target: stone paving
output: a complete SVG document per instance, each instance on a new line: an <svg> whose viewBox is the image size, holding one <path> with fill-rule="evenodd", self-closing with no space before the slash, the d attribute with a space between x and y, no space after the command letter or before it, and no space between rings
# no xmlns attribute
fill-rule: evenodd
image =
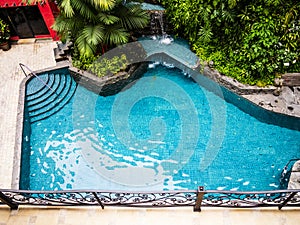
<svg viewBox="0 0 300 225"><path fill-rule="evenodd" d="M244 97L258 105L268 110L276 112L281 113L300 118L300 87L291 87L283 86L280 91L280 95L277 96L273 94L263 94L247 95L243 95L243 98Z"/></svg>
<svg viewBox="0 0 300 225"><path fill-rule="evenodd" d="M300 217L299 210L290 208L286 209L280 211L268 208L258 209L234 209L212 208L203 208L201 212L193 212L192 207L184 208L176 208L146 209L111 207L107 207L103 210L97 207L55 208L46 207L44 208L33 208L23 207L16 211L9 211L9 209L0 207L0 225L92 225L96 224L107 225L116 225L120 224L137 225L155 225L153 224L174 225L270 225L299 225Z"/></svg>
<svg viewBox="0 0 300 225"><path fill-rule="evenodd" d="M19 63L23 63L33 70L36 70L54 66L56 65L54 57L52 53L56 43L52 41L45 41L28 44L16 45L12 45L12 48L8 51L0 51L0 73L1 77L0 82L0 102L1 106L0 117L0 172L0 188L11 188L13 167L14 149L16 137L15 138L16 130L16 124L20 121L16 121L17 115L17 110L19 94L19 86L22 80L25 76L19 66Z"/></svg>

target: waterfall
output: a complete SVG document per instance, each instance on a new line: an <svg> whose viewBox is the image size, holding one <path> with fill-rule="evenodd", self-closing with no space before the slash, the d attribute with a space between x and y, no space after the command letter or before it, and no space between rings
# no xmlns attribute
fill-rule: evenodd
<svg viewBox="0 0 300 225"><path fill-rule="evenodd" d="M162 44L168 45L172 43L173 42L173 38L169 35L167 34L165 30L165 26L163 16L163 11L155 11L155 13L151 14L151 19L150 23L152 34L157 35L161 35L161 37L159 37L159 42ZM154 39L158 39L155 37L154 35Z"/></svg>
<svg viewBox="0 0 300 225"><path fill-rule="evenodd" d="M166 33L164 30L164 25L163 16L163 12L160 12L156 15L158 15L157 18L159 22L161 30L161 33L163 37Z"/></svg>
<svg viewBox="0 0 300 225"><path fill-rule="evenodd" d="M150 24L152 33L155 34L159 34L160 31L162 36L166 34L164 30L164 29L163 12L159 11L155 11L155 13L151 14L151 20Z"/></svg>

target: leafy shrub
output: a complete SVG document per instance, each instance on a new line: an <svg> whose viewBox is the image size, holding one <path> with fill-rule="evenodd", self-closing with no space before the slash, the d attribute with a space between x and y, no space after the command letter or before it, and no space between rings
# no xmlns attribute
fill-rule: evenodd
<svg viewBox="0 0 300 225"><path fill-rule="evenodd" d="M123 54L120 56L115 56L111 58L104 57L100 56L88 56L79 54L78 50L75 49L72 58L72 63L74 67L91 72L99 77L110 75L113 75L121 71L123 71L127 69L128 63L127 58L125 54Z"/></svg>
<svg viewBox="0 0 300 225"><path fill-rule="evenodd" d="M0 43L2 43L8 41L10 37L10 32L9 25L1 19L0 20Z"/></svg>
<svg viewBox="0 0 300 225"><path fill-rule="evenodd" d="M84 70L87 70L90 66L97 58L97 56L90 55L92 56L90 56L78 54L80 53L75 49L73 54L72 57L72 63L74 67Z"/></svg>
<svg viewBox="0 0 300 225"><path fill-rule="evenodd" d="M103 57L105 58L100 58L100 60L96 61L88 66L88 70L93 73L100 77L103 76L113 75L121 71L124 71L127 67L128 64L126 55L124 54L123 53L120 57L118 56L114 56L114 57L110 59Z"/></svg>
<svg viewBox="0 0 300 225"><path fill-rule="evenodd" d="M183 34L183 36L189 40L196 54L204 60L210 61L214 61L214 67L226 75L231 76L243 83L265 85L272 84L276 75L288 72L300 72L300 66L299 60L300 50L300 22L299 18L300 2L291 0L282 1L280 0L265 0L261 1L255 0L210 0L206 1L202 0L161 0L167 10L168 17L173 26L178 34Z"/></svg>

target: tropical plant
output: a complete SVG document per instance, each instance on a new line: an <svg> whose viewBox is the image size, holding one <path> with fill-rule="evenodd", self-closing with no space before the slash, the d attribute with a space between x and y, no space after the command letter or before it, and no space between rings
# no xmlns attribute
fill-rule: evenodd
<svg viewBox="0 0 300 225"><path fill-rule="evenodd" d="M288 0L284 1L280 0L206 0L161 0L167 10L168 18L179 35L183 34L183 36L189 40L195 52L203 59L208 61L212 60L216 69L225 74L233 77L243 82L253 84L260 83L271 84L277 74L300 71L300 22L299 18L300 6L300 1Z"/></svg>
<svg viewBox="0 0 300 225"><path fill-rule="evenodd" d="M9 25L1 19L0 20L0 43L4 43L8 41L10 37L10 32Z"/></svg>
<svg viewBox="0 0 300 225"><path fill-rule="evenodd" d="M77 68L84 70L88 70L92 63L94 63L97 59L99 57L92 55L90 55L80 54L77 48L74 48L72 54L72 65Z"/></svg>
<svg viewBox="0 0 300 225"><path fill-rule="evenodd" d="M128 63L127 58L125 54L120 55L122 56L115 56L112 58L111 59L104 57L99 61L90 65L89 66L87 69L98 76L99 77L117 74L117 73L121 71L125 71L128 65Z"/></svg>
<svg viewBox="0 0 300 225"><path fill-rule="evenodd" d="M130 35L130 31L143 28L148 24L148 14L142 10L139 4L123 4L122 0L58 0L58 5L61 11L60 15L56 19L53 29L57 31L62 38L66 40L69 39L74 40L76 48L78 48L80 55L90 56L106 48L107 46L112 47L116 45L124 44L128 42Z"/></svg>
<svg viewBox="0 0 300 225"><path fill-rule="evenodd" d="M94 56L92 56L80 55L76 49L74 53L72 59L73 59L72 63L74 67L82 69L90 72L99 77L116 74L121 71L125 71L130 63L129 63L127 58L125 54L121 54L120 56L115 56L109 57L106 55L98 57Z"/></svg>

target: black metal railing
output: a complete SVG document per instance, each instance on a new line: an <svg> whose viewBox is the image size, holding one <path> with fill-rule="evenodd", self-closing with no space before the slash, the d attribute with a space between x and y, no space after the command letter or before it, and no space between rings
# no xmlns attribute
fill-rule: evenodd
<svg viewBox="0 0 300 225"><path fill-rule="evenodd" d="M96 190L52 191L38 191L16 190L10 190L0 189L0 204L6 204L12 209L16 209L21 205L44 206L101 206L103 210L105 206L117 206L140 207L177 207L190 206L194 208L194 211L201 211L201 207L217 207L240 208L267 207L277 207L280 209L286 206L300 207L300 190L282 190L270 191L248 192L206 190L202 187L199 187L198 190L176 191L149 192L103 191Z"/></svg>

